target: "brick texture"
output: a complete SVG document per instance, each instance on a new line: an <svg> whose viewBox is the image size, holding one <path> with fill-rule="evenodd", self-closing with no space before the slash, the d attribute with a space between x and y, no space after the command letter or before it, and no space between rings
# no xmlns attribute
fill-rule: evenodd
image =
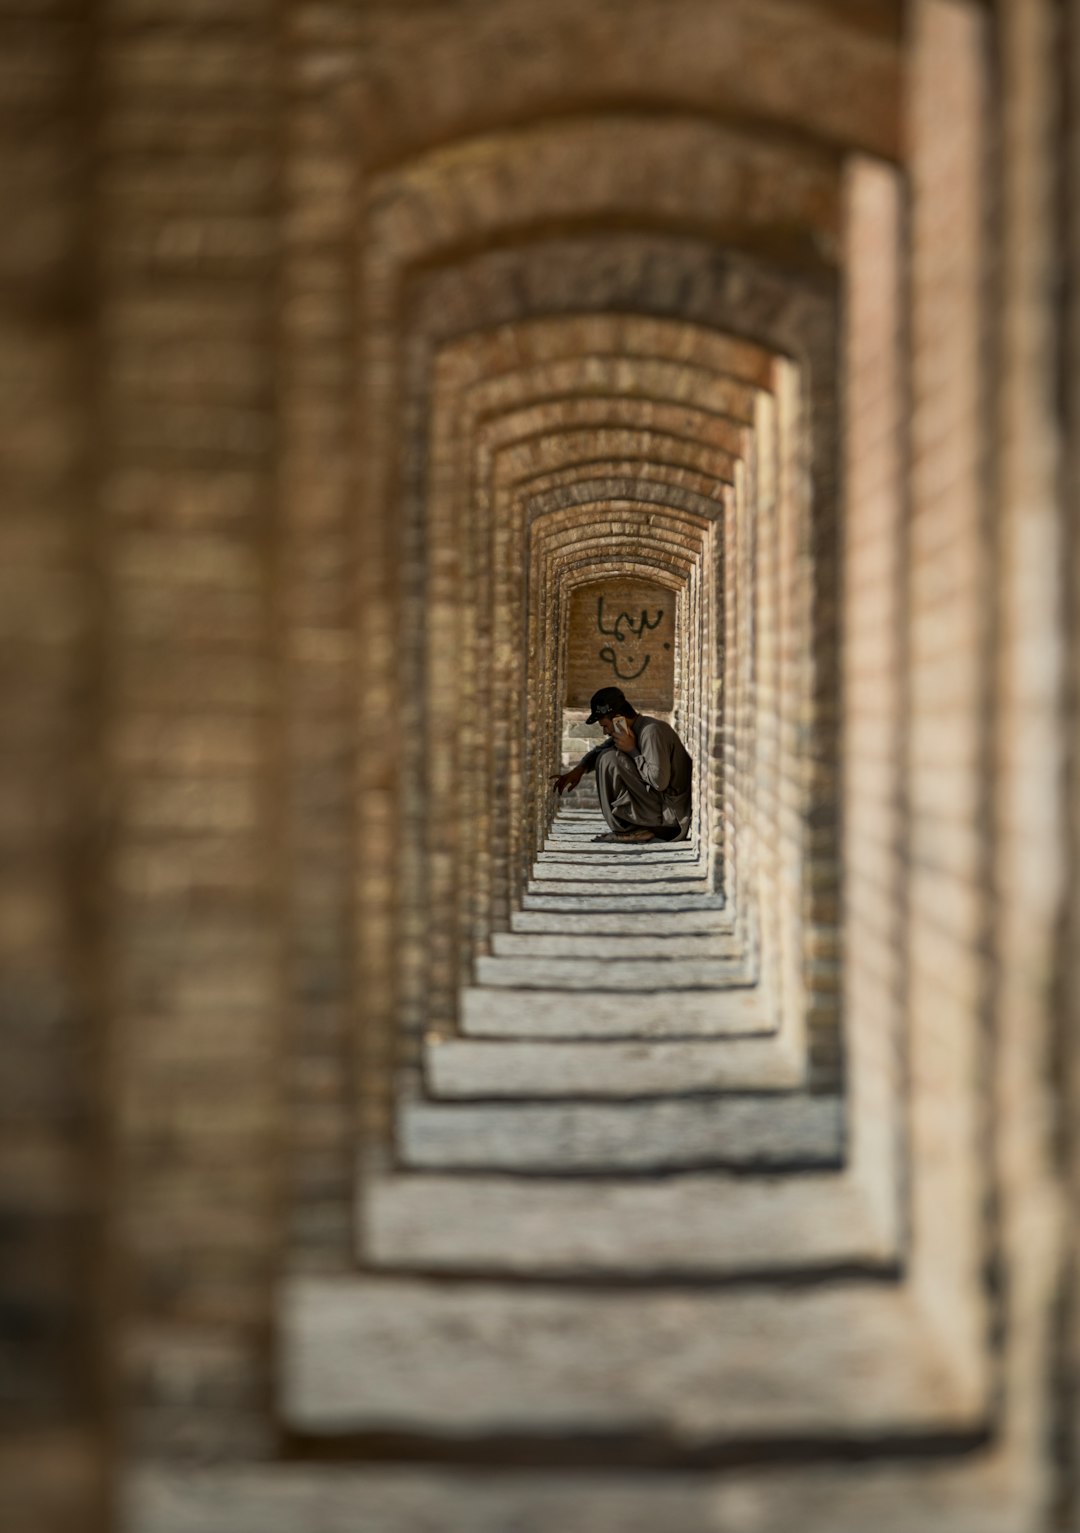
<svg viewBox="0 0 1080 1533"><path fill-rule="evenodd" d="M41 8L0 7L0 181L8 218L0 261L0 974L0 1410L5 1440L0 1460L0 1521L14 1533L57 1533L104 1526L106 1471L102 1434L105 1392L101 1343L103 1280L103 1014L98 951L100 888L99 678L95 673L101 608L94 539L93 287L88 267L92 216L90 67L92 37L83 7L53 2Z"/></svg>
<svg viewBox="0 0 1080 1533"><path fill-rule="evenodd" d="M0 1011L0 1412L3 1533L314 1533L678 1528L679 1533L1069 1533L1080 1514L1080 1331L1076 1249L1080 787L1077 765L1080 431L1078 0L560 0L357 6L349 0L0 0L0 179L14 211L0 243ZM583 722L591 691L608 681L673 722L695 760L692 835L665 847L599 846L592 785L557 802L549 780L600 736Z"/></svg>
<svg viewBox="0 0 1080 1533"><path fill-rule="evenodd" d="M674 704L675 614L672 598L667 588L646 583L612 581L575 589L568 615L566 705L586 708L591 694L601 685L621 685L639 711L671 710Z"/></svg>

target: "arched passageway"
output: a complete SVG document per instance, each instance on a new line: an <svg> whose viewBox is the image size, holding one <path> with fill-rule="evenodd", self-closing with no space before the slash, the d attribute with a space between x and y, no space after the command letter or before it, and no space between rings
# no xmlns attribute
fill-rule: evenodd
<svg viewBox="0 0 1080 1533"><path fill-rule="evenodd" d="M0 996L14 1025L1 1044L0 1223L21 1252L0 1280L16 1450L0 1457L4 1533L429 1533L781 1533L1064 1533L1076 1523L1076 1105L1076 367L1075 143L1061 131L1080 23L1075 0L468 0L452 7L338 0L50 0L0 16L0 164L27 204L0 254L0 574L13 653L0 678L13 747L0 754ZM693 808L681 840L608 844L592 777L560 800L550 782L601 736L586 720L591 693L610 681L675 728L693 760Z"/></svg>

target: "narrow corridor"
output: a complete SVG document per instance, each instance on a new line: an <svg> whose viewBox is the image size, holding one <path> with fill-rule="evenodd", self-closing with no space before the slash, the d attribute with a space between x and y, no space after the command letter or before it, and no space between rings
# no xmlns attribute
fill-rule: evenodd
<svg viewBox="0 0 1080 1533"><path fill-rule="evenodd" d="M1080 0L102 0L0 2L0 183L17 193L0 260L0 1255L0 1530L15 1533L1071 1533L1080 1528L1080 1055L1080 227L1066 190L1080 183ZM563 798L551 790L623 715L592 706L616 682L651 724ZM622 798L685 838L639 845L597 841L616 777ZM676 770L665 805L637 762L664 739Z"/></svg>

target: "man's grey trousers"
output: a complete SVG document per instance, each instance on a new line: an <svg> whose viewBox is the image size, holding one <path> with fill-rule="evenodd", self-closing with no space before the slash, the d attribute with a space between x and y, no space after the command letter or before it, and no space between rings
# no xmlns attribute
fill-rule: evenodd
<svg viewBox="0 0 1080 1533"><path fill-rule="evenodd" d="M641 829L656 830L662 826L674 828L678 823L671 814L665 815L664 799L660 792L645 783L631 758L617 749L609 749L597 757L595 770L599 800L604 817L611 830L617 833Z"/></svg>

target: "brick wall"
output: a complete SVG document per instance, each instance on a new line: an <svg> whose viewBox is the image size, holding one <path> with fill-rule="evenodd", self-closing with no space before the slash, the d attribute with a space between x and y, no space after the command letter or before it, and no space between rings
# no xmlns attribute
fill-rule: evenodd
<svg viewBox="0 0 1080 1533"><path fill-rule="evenodd" d="M0 179L9 216L0 253L0 809L0 1396L0 1522L14 1533L49 1533L104 1526L102 1315L103 1284L102 1001L95 941L100 905L97 645L101 609L93 512L93 276L87 265L92 224L90 25L82 6L57 2L38 9L7 5L0 12Z"/></svg>
<svg viewBox="0 0 1080 1533"><path fill-rule="evenodd" d="M568 615L566 705L587 708L592 692L602 685L622 686L639 711L671 710L674 704L675 618L672 596L666 587L627 580L592 584L575 589Z"/></svg>
<svg viewBox="0 0 1080 1533"><path fill-rule="evenodd" d="M906 6L749 0L356 7L347 0L110 0L93 8L10 0L0 8L0 176L19 206L0 252L0 582L3 592L0 926L5 1028L0 1063L4 1420L0 1520L15 1533L128 1526L135 1533L358 1524L499 1530L517 1522L696 1528L1066 1530L1076 1519L1075 1182L1076 589L1075 112L1076 0L911 0ZM500 1444L438 1440L426 1454L472 1457L448 1475L297 1464L282 1392L282 1273L353 1280L365 1177L391 1163L397 1091L414 1083L423 1033L455 1030L458 989L509 919L549 825L565 720L600 683L596 595L610 612L666 610L664 685L630 700L671 715L698 764L696 830L731 911L731 935L810 1091L846 1093L845 1183L878 1269L828 1275L818 1296L836 1323L796 1338L810 1378L826 1347L865 1342L849 1306L895 1295L902 1320L874 1332L878 1367L926 1383L926 1410L891 1437L841 1434L843 1466L777 1433L704 1451L690 1485L658 1474L612 1512L612 1474L537 1487ZM775 1330L762 1326L745 1367L754 1384L776 1363ZM500 1455L499 1500L473 1471ZM807 1297L784 1288L779 1324ZM110 1477L136 1489L109 1510Z"/></svg>
<svg viewBox="0 0 1080 1533"><path fill-rule="evenodd" d="M277 82L271 4L200 17L186 4L115 0L101 16L100 440L102 521L96 557L105 579L104 752L109 773L109 849L103 873L103 963L109 986L115 1174L122 1196L114 1222L114 1363L127 1440L143 1451L195 1450L251 1454L266 1451L274 1432L267 1417L271 1275L277 1254L282 952L276 612L272 588L278 551L276 455Z"/></svg>
<svg viewBox="0 0 1080 1533"><path fill-rule="evenodd" d="M920 1238L931 1244L952 1240L958 1264L977 1248L980 1202L971 1152L979 1131L977 1101L961 1109L955 1083L974 1077L987 998L988 884L985 780L990 674L988 589L993 576L982 427L987 377L982 325L987 219L981 168L986 129L980 17L969 8L929 4L919 13L911 107L913 158L911 500L908 540L907 846L909 860L906 994L913 1069L926 1084L910 1123L914 1156L920 1159L934 1147L955 1166L955 1176L916 1183L911 1214ZM945 1285L935 1296L943 1325L980 1327L986 1322L970 1305L962 1315ZM948 122L947 150L936 152Z"/></svg>

